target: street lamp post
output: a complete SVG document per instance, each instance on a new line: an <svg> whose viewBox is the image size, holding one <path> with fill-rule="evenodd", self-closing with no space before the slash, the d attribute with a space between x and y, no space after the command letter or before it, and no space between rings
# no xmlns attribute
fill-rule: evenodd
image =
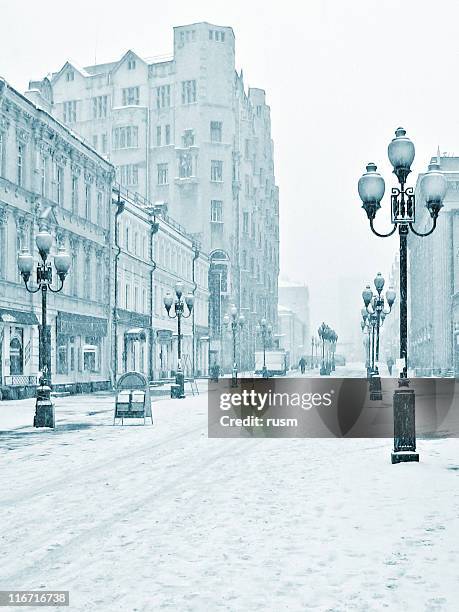
<svg viewBox="0 0 459 612"><path fill-rule="evenodd" d="M313 335L311 338L311 370L314 369L314 352L315 340Z"/></svg>
<svg viewBox="0 0 459 612"><path fill-rule="evenodd" d="M379 375L379 358L380 336L380 329L383 324L385 317L391 312L396 296L394 289L391 286L386 292L386 297L382 296L382 291L386 282L380 272L373 281L377 293L373 292L368 284L362 293L362 297L365 305L364 311L368 315L367 319L371 333L371 371L368 376L370 380L370 400L381 400L382 396L381 381ZM384 308L387 300L388 310Z"/></svg>
<svg viewBox="0 0 459 612"><path fill-rule="evenodd" d="M265 318L261 318L259 325L259 332L260 330L263 346L263 363L262 374L263 378L269 378L269 372L266 366L266 353L267 341L269 340L272 333L272 327L267 322Z"/></svg>
<svg viewBox="0 0 459 612"><path fill-rule="evenodd" d="M232 378L231 387L237 387L238 383L237 379L238 369L237 361L236 356L236 350L237 342L236 337L238 331L241 332L245 322L245 317L241 313L238 318L238 312L236 306L232 305L230 309L230 316L225 315L223 320L226 328L228 328L231 322L232 339L233 347L233 357Z"/></svg>
<svg viewBox="0 0 459 612"><path fill-rule="evenodd" d="M319 337L322 342L322 362L320 370L320 375L329 375L334 368L334 351L336 348L336 344L338 337L335 331L323 322L318 330Z"/></svg>
<svg viewBox="0 0 459 612"><path fill-rule="evenodd" d="M428 236L435 230L439 213L442 207L447 187L446 180L437 163L431 163L427 173L422 177L420 186L423 198L432 219L432 228L424 233L417 231L414 226L415 220L415 201L414 188L405 186L415 154L414 146L403 128L398 128L395 133L396 137L389 143L388 156L400 186L391 189L391 219L393 226L392 230L386 234L379 233L374 227L374 220L385 191L385 183L383 178L378 172L375 164L369 163L358 183L358 191L372 231L379 237L387 237L393 235L398 227L400 246L400 357L402 361L402 370L399 377L398 386L394 393L393 403L394 417L394 449L392 453L392 464L404 461L419 461L419 455L416 451L415 410L415 391L409 388L407 345L407 293L408 289L407 266L407 238L409 231L420 237Z"/></svg>
<svg viewBox="0 0 459 612"><path fill-rule="evenodd" d="M53 241L51 234L42 228L36 236L36 243L41 259L36 268L36 277L37 287L30 288L28 283L34 267L34 258L25 247L18 256L18 266L26 288L29 293L36 293L41 290L41 301L42 319L39 331L39 369L41 374L36 393L36 403L34 421L34 427L47 427L54 428L55 424L54 406L51 400L51 337L50 328L47 324L47 296L48 290L56 294L63 289L65 278L70 268L70 257L63 247L59 248L58 253L54 257L54 265L61 284L56 290L52 288L53 275L51 264L48 259Z"/></svg>
<svg viewBox="0 0 459 612"><path fill-rule="evenodd" d="M177 358L178 356L175 385L171 385L171 398L177 398L182 399L185 397L184 386L184 373L182 367L181 338L182 340L181 329L181 319L190 317L192 313L194 301L194 297L190 292L183 299L183 283L177 282L175 286L175 292L176 296L175 301L171 292L167 292L164 298L164 304L169 318L173 319L177 317L177 331L178 335L177 350ZM171 316L171 310L173 304L174 306L174 314ZM189 313L185 315L185 305Z"/></svg>

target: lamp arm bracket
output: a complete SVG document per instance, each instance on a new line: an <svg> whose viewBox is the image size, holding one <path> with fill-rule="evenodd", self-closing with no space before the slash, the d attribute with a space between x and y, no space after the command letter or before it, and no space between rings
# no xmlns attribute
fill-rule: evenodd
<svg viewBox="0 0 459 612"><path fill-rule="evenodd" d="M426 237L432 234L436 228L437 222L437 218L433 218L433 225L431 229L427 232L425 233L418 232L414 227L412 223L409 224L409 227L412 232L416 235L420 237Z"/></svg>
<svg viewBox="0 0 459 612"><path fill-rule="evenodd" d="M372 231L376 236L381 237L383 238L392 236L395 232L397 228L397 225L394 225L393 229L388 233L386 234L382 234L377 231L374 227L374 220L372 219L370 219L370 227Z"/></svg>
<svg viewBox="0 0 459 612"><path fill-rule="evenodd" d="M41 290L41 284L38 285L37 288L33 289L30 288L27 281L24 280L24 282L26 289L29 293L34 294Z"/></svg>
<svg viewBox="0 0 459 612"><path fill-rule="evenodd" d="M53 289L50 284L49 286L48 284L48 289L53 293L59 293L63 288L64 284L64 280L60 279L60 285L57 289Z"/></svg>

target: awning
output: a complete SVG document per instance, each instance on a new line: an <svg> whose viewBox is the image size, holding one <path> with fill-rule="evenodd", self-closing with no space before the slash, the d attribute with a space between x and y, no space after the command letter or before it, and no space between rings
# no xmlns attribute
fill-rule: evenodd
<svg viewBox="0 0 459 612"><path fill-rule="evenodd" d="M146 338L145 331L141 328L131 328L125 332L125 336L132 340L145 340Z"/></svg>
<svg viewBox="0 0 459 612"><path fill-rule="evenodd" d="M17 310L11 309L4 309L0 308L0 321L7 323L15 323L25 325L38 325L39 322L35 313L31 312Z"/></svg>

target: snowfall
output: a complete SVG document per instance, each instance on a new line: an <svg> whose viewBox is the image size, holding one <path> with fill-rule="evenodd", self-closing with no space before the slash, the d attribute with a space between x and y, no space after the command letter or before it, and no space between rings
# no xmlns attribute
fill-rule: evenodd
<svg viewBox="0 0 459 612"><path fill-rule="evenodd" d="M180 400L153 400L154 425L130 424L113 426L113 396L108 393L56 398L56 430L33 429L34 399L0 403L1 517L0 590L69 590L70 606L53 609L114 612L170 610L179 612L256 611L367 611L378 610L427 612L459 610L459 440L446 437L418 440L420 463L390 464L392 440L285 439L209 439L207 435L207 398L205 385L200 384L201 395Z"/></svg>

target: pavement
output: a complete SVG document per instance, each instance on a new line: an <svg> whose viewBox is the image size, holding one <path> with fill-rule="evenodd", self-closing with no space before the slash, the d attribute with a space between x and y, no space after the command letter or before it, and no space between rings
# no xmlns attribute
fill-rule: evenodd
<svg viewBox="0 0 459 612"><path fill-rule="evenodd" d="M459 441L451 438L419 439L420 464L390 465L391 439L208 439L207 434L207 396L203 382L200 395L182 400L160 399L153 402L154 425L113 425L113 396L107 393L56 398L56 430L37 430L31 427L35 401L0 402L0 475L1 505L0 589L69 589L71 606L55 610L149 612L154 610L189 611L343 611L402 610L410 612L457 612L459 590Z"/></svg>

